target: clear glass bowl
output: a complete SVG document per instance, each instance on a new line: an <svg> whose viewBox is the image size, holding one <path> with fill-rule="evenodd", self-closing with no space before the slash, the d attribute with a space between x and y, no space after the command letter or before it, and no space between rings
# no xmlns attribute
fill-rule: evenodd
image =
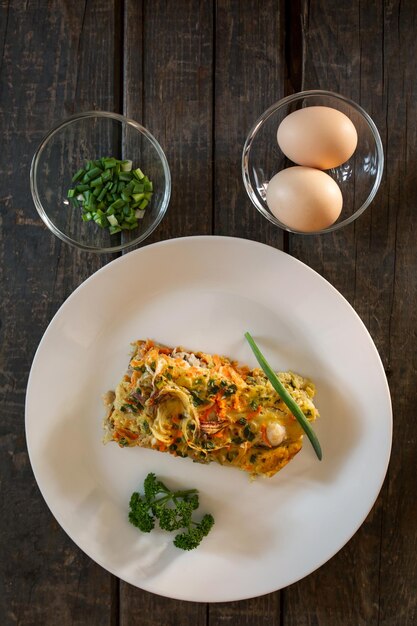
<svg viewBox="0 0 417 626"><path fill-rule="evenodd" d="M168 207L171 191L171 178L168 163L162 148L150 132L138 123L119 114L97 111L91 111L72 116L51 130L41 142L33 157L30 173L30 182L33 201L43 221L54 234L65 242L82 250L103 253L112 253L122 251L141 243L151 234L161 221ZM81 209L72 207L67 198L67 193L72 184L71 180L76 171L84 166L88 160L95 160L104 156L133 160L133 167L140 167L153 183L153 195L137 228L133 230L111 235L108 230L101 228L93 222L83 222L81 218Z"/></svg>
<svg viewBox="0 0 417 626"><path fill-rule="evenodd" d="M351 223L364 212L375 196L382 178L384 159L382 143L377 129L371 118L359 105L340 95L327 91L313 90L298 93L284 98L267 109L256 122L250 131L245 142L242 155L242 174L245 187L251 201L261 214L278 227L290 232L300 234L318 234L332 232ZM269 209L266 203L266 191L270 178L281 170L294 164L283 154L278 145L276 136L278 127L285 117L296 110L311 106L328 106L339 110L349 117L355 126L358 134L358 143L355 152L349 160L338 167L325 171L339 184L343 197L343 208L338 220L326 229L308 233L291 229L276 218Z"/></svg>

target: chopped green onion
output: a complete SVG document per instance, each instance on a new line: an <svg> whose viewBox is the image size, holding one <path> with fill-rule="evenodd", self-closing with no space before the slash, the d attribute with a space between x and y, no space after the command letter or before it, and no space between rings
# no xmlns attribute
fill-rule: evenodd
<svg viewBox="0 0 417 626"><path fill-rule="evenodd" d="M153 194L153 184L139 167L134 169L131 160L120 160L113 157L105 157L89 161L75 173L71 180L75 185L68 190L67 195L71 206L81 210L81 217L84 222L93 221L101 228L108 228L110 235L126 230L132 230L138 226L138 219L142 219L145 213L145 209Z"/></svg>
<svg viewBox="0 0 417 626"><path fill-rule="evenodd" d="M104 198L106 194L106 189L104 186L104 189L103 187L97 197L98 201L101 202Z"/></svg>
<svg viewBox="0 0 417 626"><path fill-rule="evenodd" d="M87 174L88 179L92 179L100 175L102 172L101 168L97 167L94 167L89 170Z"/></svg>
<svg viewBox="0 0 417 626"><path fill-rule="evenodd" d="M117 226L119 225L118 221L114 215L107 215L107 218L109 222L112 226Z"/></svg>
<svg viewBox="0 0 417 626"><path fill-rule="evenodd" d="M125 206L125 202L120 198L119 198L112 203L111 208L119 209L124 207Z"/></svg>
<svg viewBox="0 0 417 626"><path fill-rule="evenodd" d="M72 182L76 182L82 178L85 173L84 169L79 169L74 175L72 178Z"/></svg>
<svg viewBox="0 0 417 626"><path fill-rule="evenodd" d="M142 180L144 177L144 175L141 169L139 168L138 168L134 170L133 169L133 173L135 177L139 180Z"/></svg>
<svg viewBox="0 0 417 626"><path fill-rule="evenodd" d="M108 181L112 176L112 171L109 169L108 169L103 172L102 171L101 177L103 181Z"/></svg>
<svg viewBox="0 0 417 626"><path fill-rule="evenodd" d="M120 167L122 171L127 172L131 171L132 170L132 166L133 164L131 160L125 160L120 162Z"/></svg>
<svg viewBox="0 0 417 626"><path fill-rule="evenodd" d="M316 435L310 424L301 409L283 385L268 363L256 344L249 332L245 332L245 336L258 362L275 390L297 420L304 431L307 435L314 449L319 460L322 460L322 452L320 444Z"/></svg>
<svg viewBox="0 0 417 626"><path fill-rule="evenodd" d="M103 182L103 180L101 176L98 177L94 179L90 182L90 186L94 187L99 185L101 186Z"/></svg>

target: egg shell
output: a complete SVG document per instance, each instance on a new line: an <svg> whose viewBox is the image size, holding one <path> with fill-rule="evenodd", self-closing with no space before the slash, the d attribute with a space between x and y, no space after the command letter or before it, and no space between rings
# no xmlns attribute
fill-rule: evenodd
<svg viewBox="0 0 417 626"><path fill-rule="evenodd" d="M301 232L314 232L322 230L333 224L338 218L342 210L343 200L341 191L337 183L327 174L321 170L302 166L294 166L282 170L271 178L266 191L266 202L273 215L283 224L293 230Z"/></svg>
<svg viewBox="0 0 417 626"><path fill-rule="evenodd" d="M330 107L320 106L310 106L290 113L281 123L278 128L277 137L278 144L282 151L290 160L299 165L318 168L324 170L336 167L346 162L353 154L357 146L358 138L356 128L350 119L342 112Z"/></svg>

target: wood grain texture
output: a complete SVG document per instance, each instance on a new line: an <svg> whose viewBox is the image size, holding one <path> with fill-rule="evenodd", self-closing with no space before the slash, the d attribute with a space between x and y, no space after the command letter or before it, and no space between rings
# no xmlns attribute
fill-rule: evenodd
<svg viewBox="0 0 417 626"><path fill-rule="evenodd" d="M212 8L210 3L196 0L171 3L162 1L142 2L127 0L125 15L126 34L125 42L124 89L125 93L124 106L125 112L148 128L160 143L166 154L172 177L172 194L167 214L155 233L146 243L175 237L212 233L212 93L213 37Z"/></svg>
<svg viewBox="0 0 417 626"><path fill-rule="evenodd" d="M215 42L215 72L214 76L215 94L214 102L215 112L215 142L214 213L215 217L214 230L215 234L234 236L257 240L281 249L283 245L283 233L262 217L250 201L245 191L242 179L241 166L242 151L246 137L258 117L271 105L284 95L284 60L283 27L280 3L255 1L221 0L216 3Z"/></svg>
<svg viewBox="0 0 417 626"><path fill-rule="evenodd" d="M29 464L24 432L24 405L26 384L31 361L42 334L57 308L78 284L108 259L78 253L66 247L48 232L38 217L30 197L28 176L30 161L39 141L52 125L76 110L98 107L108 109L113 107L113 65L108 66L107 61L113 39L114 4L95 2L52 2L24 3L16 1L1 4L0 124L2 137L0 191L0 258L2 293L0 303L1 337L0 360L0 389L2 393L0 439L1 479L0 490L2 518L0 569L0 623L4 625L111 624L111 576L93 563L72 543L52 517L39 492ZM100 81L93 80L98 66L100 70Z"/></svg>
<svg viewBox="0 0 417 626"><path fill-rule="evenodd" d="M303 89L322 88L344 94L367 109L381 129L382 116L378 114L383 108L380 59L381 9L375 5L366 7L367 24L362 24L360 3L343 4L329 1L302 4L302 19L304 40ZM315 573L289 588L285 593L285 624L364 625L378 624L379 615L379 577L383 500L381 497L368 519L351 541L332 559ZM315 269L331 282L358 310L365 322L372 320L372 311L377 311L380 322L379 335L374 337L383 347L387 338L387 321L392 284L391 271L392 254L381 258L381 250L388 252L392 241L387 223L382 219L372 221L373 210L370 210L353 225L331 235L303 238L294 236L290 238L290 252ZM382 291L372 284L373 276L379 280L386 279ZM389 263L383 277L381 272L381 263ZM371 67L368 63L372 58L372 73L366 69ZM327 593L320 593L319 589L327 589ZM381 301L383 292L387 298Z"/></svg>
<svg viewBox="0 0 417 626"><path fill-rule="evenodd" d="M413 386L415 349L415 277L409 282L406 268L416 266L415 247L411 245L410 219L413 203L404 188L404 180L415 180L407 166L415 151L415 113L415 79L409 75L407 80L404 71L415 52L415 41L401 39L416 18L414 3L342 3L327 0L315 3L303 3L304 51L304 68L302 88L324 88L344 94L359 103L370 113L381 132L387 159L384 179L377 197L370 209L352 225L332 235L307 238L290 237L290 252L322 274L350 301L365 323L379 350L389 375L394 407L394 448L386 482L374 508L359 531L341 552L319 570L285 592L285 624L330 624L335 625L414 624L416 619L416 571L415 558L417 519L414 466L416 461L415 435L410 427L409 416L414 400ZM399 305L398 296L406 293L407 297Z"/></svg>
<svg viewBox="0 0 417 626"><path fill-rule="evenodd" d="M209 606L209 626L259 626L263 625L274 626L280 626L281 622L281 611L280 592L276 592L259 597L241 601L225 603L220 603ZM249 572L242 572L242 575L247 575Z"/></svg>
<svg viewBox="0 0 417 626"><path fill-rule="evenodd" d="M417 83L415 75L415 60L417 52L417 42L414 36L417 20L417 5L409 0L405 2L387 2L384 7L383 24L384 91L386 128L386 213L391 216L393 262L392 267L392 294L385 306L389 306L390 314L387 332L388 350L388 362L394 412L393 448L384 502L380 572L380 625L387 626L398 624L412 625L417 623L417 564L415 556L417 552L417 502L416 493L417 439L413 415L415 410L415 374L417 370L417 317L415 304L417 300L417 250L415 242L417 130Z"/></svg>
<svg viewBox="0 0 417 626"><path fill-rule="evenodd" d="M167 598L140 590L123 582L121 590L121 603L120 626L129 626L133 624L140 624L140 626L158 626L162 625L171 626L206 626L206 605L202 603L184 602Z"/></svg>

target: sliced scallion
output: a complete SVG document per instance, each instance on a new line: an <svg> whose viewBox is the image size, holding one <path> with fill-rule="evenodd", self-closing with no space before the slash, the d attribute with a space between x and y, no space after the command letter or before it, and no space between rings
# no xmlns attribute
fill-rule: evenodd
<svg viewBox="0 0 417 626"><path fill-rule="evenodd" d="M81 179L84 174L85 173L83 169L79 169L74 175L72 178L72 182L76 182Z"/></svg>
<svg viewBox="0 0 417 626"><path fill-rule="evenodd" d="M77 171L72 178L73 186L67 191L67 197L74 208L81 208L81 217L84 222L93 221L101 228L108 228L111 235L125 230L132 230L138 226L138 220L143 218L145 208L151 199L153 192L153 184L140 168L134 168L131 160L120 160L113 157L104 157L99 159L88 161L85 166Z"/></svg>

